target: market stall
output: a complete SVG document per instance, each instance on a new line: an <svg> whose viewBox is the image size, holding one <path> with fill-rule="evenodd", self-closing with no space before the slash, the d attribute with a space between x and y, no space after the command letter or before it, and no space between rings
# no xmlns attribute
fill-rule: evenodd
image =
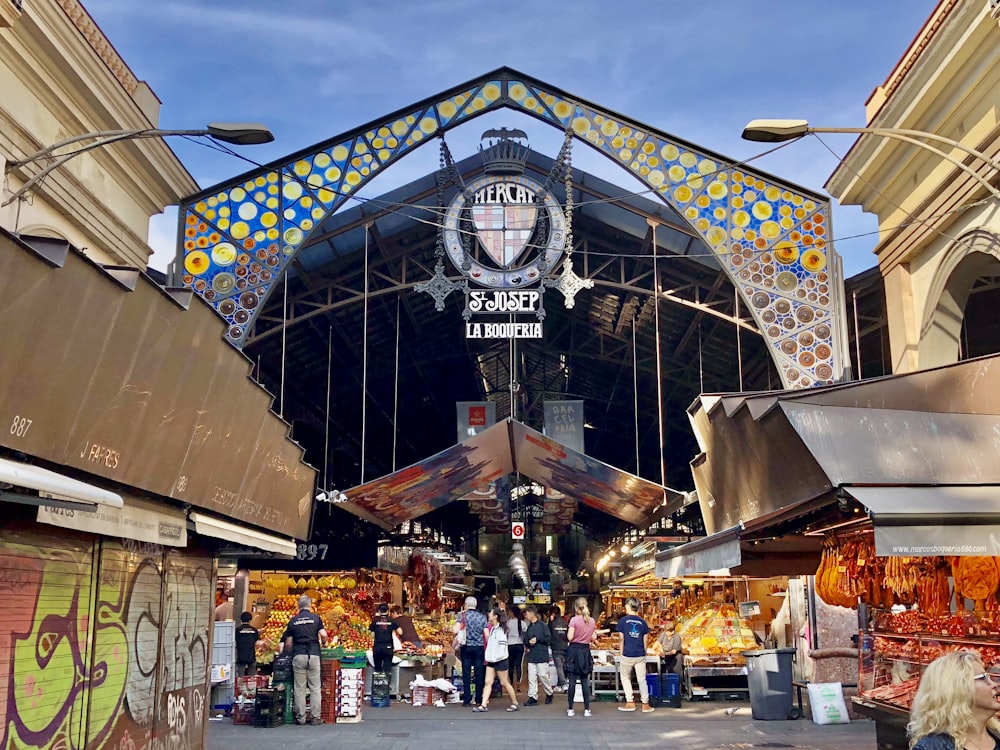
<svg viewBox="0 0 1000 750"><path fill-rule="evenodd" d="M741 616L737 604L724 602L708 602L678 624L677 630L681 636L684 649L684 692L689 698L708 697L715 693L726 695L748 692L746 662L741 652L757 648L757 642L749 620Z"/></svg>
<svg viewBox="0 0 1000 750"><path fill-rule="evenodd" d="M976 650L987 669L1000 669L1000 603L996 600L1000 582L1000 558L989 556L881 556L876 546L876 531L870 522L826 535L824 556L815 578L816 595L828 603L851 608L864 604L868 611L861 633L858 695L852 701L856 711L875 720L880 747L905 743L905 730L911 704L925 667L941 654L957 650Z"/></svg>

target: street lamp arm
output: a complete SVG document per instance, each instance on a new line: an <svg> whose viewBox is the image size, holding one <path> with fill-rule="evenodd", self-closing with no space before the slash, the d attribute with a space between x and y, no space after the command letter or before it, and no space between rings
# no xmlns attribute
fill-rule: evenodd
<svg viewBox="0 0 1000 750"><path fill-rule="evenodd" d="M5 172L9 172L20 167L33 163L47 157L60 148L94 138L95 142L73 152L71 156L102 146L117 140L132 139L170 135L189 135L198 136L207 134L204 129L184 131L175 130L141 129L134 130L111 130L84 134L65 139L44 148L20 160L8 162L5 168Z"/></svg>
<svg viewBox="0 0 1000 750"><path fill-rule="evenodd" d="M154 128L113 130L89 133L67 138L40 150L20 160L9 162L4 169L5 175L18 168L49 158L54 160L29 179L15 192L0 204L0 208L7 206L24 195L51 173L79 154L120 141L170 136L208 136L216 140L241 145L254 145L273 141L274 137L266 126L254 123L213 123L202 129L167 130ZM63 147L72 145L87 140L94 141L65 154L56 156L54 152Z"/></svg>
<svg viewBox="0 0 1000 750"><path fill-rule="evenodd" d="M944 151L925 141L931 141L944 144L972 156L996 170L1000 171L1000 162L984 153L954 139L928 132L901 128L851 128L847 127L839 128L812 127L805 120L775 120L760 119L749 122L741 135L744 139L754 141L777 142L799 138L805 135L822 133L841 134L866 134L879 135L909 143L932 153L968 174L989 191L995 198L1000 198L1000 190L980 175L973 169Z"/></svg>
<svg viewBox="0 0 1000 750"><path fill-rule="evenodd" d="M893 128L809 128L810 133L837 133L880 134L889 137L897 137L903 140L924 139L942 143L962 151L981 160L1000 172L1000 160L997 160L978 150L970 147L957 140L929 132L909 129Z"/></svg>

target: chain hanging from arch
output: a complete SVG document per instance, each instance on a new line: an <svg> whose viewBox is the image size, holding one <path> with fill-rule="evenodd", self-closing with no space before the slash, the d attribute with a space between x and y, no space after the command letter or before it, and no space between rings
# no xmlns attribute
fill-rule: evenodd
<svg viewBox="0 0 1000 750"><path fill-rule="evenodd" d="M565 307L571 310L574 306L576 293L585 288L593 288L595 282L591 279L584 279L577 275L574 269L572 256L574 243L573 234L574 193L572 173L572 153L573 131L567 129L553 172L558 168L562 171L566 195L564 209L566 222L564 259L561 274L554 279L543 280L543 285L556 288L563 293ZM548 180L545 187L549 187Z"/></svg>

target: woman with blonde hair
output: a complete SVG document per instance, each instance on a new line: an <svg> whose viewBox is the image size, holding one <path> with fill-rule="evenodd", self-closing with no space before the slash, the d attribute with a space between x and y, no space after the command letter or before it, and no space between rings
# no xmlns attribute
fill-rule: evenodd
<svg viewBox="0 0 1000 750"><path fill-rule="evenodd" d="M911 719L907 726L911 750L998 750L1000 746L1000 724L995 717L1000 708L997 694L1000 689L1000 678L986 671L979 655L975 652L962 650L940 656L927 667L921 676L920 684L911 708Z"/></svg>
<svg viewBox="0 0 1000 750"><path fill-rule="evenodd" d="M574 603L574 615L569 622L567 634L568 646L564 667L568 682L568 704L567 715L572 718L575 714L574 703L577 680L581 682L585 717L591 717L590 702L591 695L590 686L590 677L593 670L593 662L590 645L596 636L596 622L591 615L585 598L579 596Z"/></svg>

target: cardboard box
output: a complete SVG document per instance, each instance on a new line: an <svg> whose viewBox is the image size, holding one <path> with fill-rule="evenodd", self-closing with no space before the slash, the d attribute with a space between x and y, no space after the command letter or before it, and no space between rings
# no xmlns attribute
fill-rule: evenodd
<svg viewBox="0 0 1000 750"><path fill-rule="evenodd" d="M413 706L433 706L435 702L446 700L447 694L440 690L429 686L413 686L411 689L411 702Z"/></svg>

